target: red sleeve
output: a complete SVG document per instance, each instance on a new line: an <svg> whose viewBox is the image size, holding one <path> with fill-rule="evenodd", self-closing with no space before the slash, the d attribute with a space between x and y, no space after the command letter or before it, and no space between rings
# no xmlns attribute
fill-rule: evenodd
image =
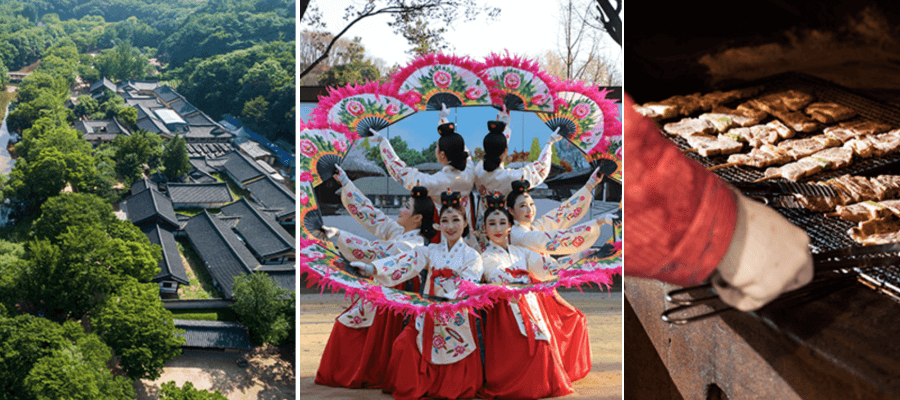
<svg viewBox="0 0 900 400"><path fill-rule="evenodd" d="M699 284L711 274L727 250L735 227L737 210L735 195L724 182L697 163L684 156L676 146L662 136L653 121L635 112L633 100L627 94L624 102L625 184L624 217L626 223L624 247L625 261L625 273L632 276L650 278L684 286Z"/></svg>

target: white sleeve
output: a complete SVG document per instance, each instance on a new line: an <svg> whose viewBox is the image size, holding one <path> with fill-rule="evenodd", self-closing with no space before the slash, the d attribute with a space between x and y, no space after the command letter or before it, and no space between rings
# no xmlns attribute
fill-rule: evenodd
<svg viewBox="0 0 900 400"><path fill-rule="evenodd" d="M386 217L384 213L379 209L374 207L370 200L351 182L343 186L341 193L341 200L344 206L357 222L365 228L373 235L383 240L390 240L404 233L405 229L394 220Z"/></svg>
<svg viewBox="0 0 900 400"><path fill-rule="evenodd" d="M532 187L540 185L547 177L550 171L551 167L553 143L546 143L537 160L530 164L521 168L521 177L529 181Z"/></svg>
<svg viewBox="0 0 900 400"><path fill-rule="evenodd" d="M537 230L549 231L554 230L569 228L586 215L593 199L593 191L586 186L584 186L568 199L560 204L556 209L552 210L534 221L531 225Z"/></svg>
<svg viewBox="0 0 900 400"><path fill-rule="evenodd" d="M381 258L390 257L393 252L391 251L395 246L392 242L370 241L359 237L343 230L339 230L339 234L334 240L337 248L344 257L351 261L371 262Z"/></svg>
<svg viewBox="0 0 900 400"><path fill-rule="evenodd" d="M601 232L600 225L595 219L591 221L565 230L532 231L526 231L517 226L513 227L510 235L511 243L520 246L527 248L538 253L554 255L568 255L589 249L599 237Z"/></svg>
<svg viewBox="0 0 900 400"><path fill-rule="evenodd" d="M374 261L372 264L375 270L374 280L384 286L391 287L411 279L419 274L429 263L428 251L427 247L422 246L418 246L411 251L398 254L394 256Z"/></svg>

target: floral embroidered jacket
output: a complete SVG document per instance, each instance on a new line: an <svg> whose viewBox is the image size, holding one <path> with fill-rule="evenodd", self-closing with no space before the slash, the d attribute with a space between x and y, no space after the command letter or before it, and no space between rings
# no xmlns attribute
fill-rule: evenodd
<svg viewBox="0 0 900 400"><path fill-rule="evenodd" d="M460 171L451 166L445 166L439 171L433 174L422 173L415 168L409 166L397 156L388 140L382 140L380 147L382 158L390 175L399 183L409 190L418 185L427 188L429 194L437 209L441 209L440 194L448 190L460 192L461 203L467 213L467 218L471 226L473 221L471 211L469 195L472 191L475 180L475 170L473 162L468 157L465 171Z"/></svg>
<svg viewBox="0 0 900 400"><path fill-rule="evenodd" d="M385 216L382 211L374 207L369 199L351 182L342 188L341 197L343 205L354 218L373 235L381 240L369 241L346 231L341 230L335 240L337 246L342 255L351 261L371 262L377 259L384 258L410 251L416 246L424 245L424 239L418 230L404 232L404 228L394 220ZM347 310L339 316L337 321L350 328L365 328L371 326L378 308L369 303L357 301Z"/></svg>
<svg viewBox="0 0 900 400"><path fill-rule="evenodd" d="M481 256L473 249L460 240L450 249L443 239L440 243L417 247L412 251L373 262L376 272L373 278L382 285L392 286L416 276L422 269L429 268L424 288L426 294L456 299L458 295L458 279L479 283L483 274L483 265ZM424 360L433 364L450 364L463 359L475 351L476 343L472 335L467 312L463 311L452 315L446 314L429 315L429 322L425 318L425 314L421 314L416 318L417 343Z"/></svg>
<svg viewBox="0 0 900 400"><path fill-rule="evenodd" d="M505 196L509 194L512 182L524 179L529 181L532 187L540 185L547 177L550 172L553 146L552 143L547 143L544 147L537 160L521 168L513 169L504 168L502 165L493 171L485 171L482 160L475 166L476 184L479 194L483 197L489 194L499 193Z"/></svg>
<svg viewBox="0 0 900 400"><path fill-rule="evenodd" d="M566 255L587 250L596 242L600 234L600 226L597 222L593 221L570 228L587 213L593 198L592 190L585 186L564 202L556 209L534 220L529 228L515 222L511 230L510 239L512 244L522 246L541 254L560 255Z"/></svg>

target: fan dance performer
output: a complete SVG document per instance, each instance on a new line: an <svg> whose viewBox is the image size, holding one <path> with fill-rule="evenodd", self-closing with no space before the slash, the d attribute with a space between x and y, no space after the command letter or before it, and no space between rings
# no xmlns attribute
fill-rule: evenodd
<svg viewBox="0 0 900 400"><path fill-rule="evenodd" d="M487 311L484 322L485 382L480 395L487 398L522 398L533 399L562 396L574 392L572 381L566 370L550 323L551 319L545 305L547 297L529 293L497 303ZM491 195L486 198L487 208L484 215L485 233L489 240L482 255L484 267L484 281L490 283L535 283L550 277L561 265L567 265L577 261L578 257L564 259L560 262L520 246L509 244L509 235L513 219L505 207L503 195Z"/></svg>
<svg viewBox="0 0 900 400"><path fill-rule="evenodd" d="M463 311L453 314L419 315L412 324L408 325L394 343L383 389L397 399L418 399L424 397L449 398L473 398L482 384L483 374L477 341L476 322L472 315ZM462 238L468 235L468 221L458 192L443 192L441 196L441 207L439 217L442 239L440 243L416 247L413 251L366 264L357 262L352 264L384 286L392 286L417 276L422 269L428 271L423 291L428 295L454 299L459 296L457 280L479 282L483 274L483 264L479 253L467 245Z"/></svg>
<svg viewBox="0 0 900 400"><path fill-rule="evenodd" d="M476 187L481 197L480 210L486 210L485 198L492 194L500 194L506 196L511 190L511 183L515 181L526 180L539 185L548 177L551 167L553 144L562 139L557 130L553 132L547 141L536 161L521 168L515 169L504 168L504 161L508 156L508 143L510 132L509 126L510 118L504 107L504 111L499 114L500 121L487 121L489 133L483 138L484 159L475 166ZM478 215L479 219L475 224L479 233L483 230L482 226L481 215Z"/></svg>
<svg viewBox="0 0 900 400"><path fill-rule="evenodd" d="M530 185L528 181L514 181L506 204L515 221L509 238L512 244L524 247L544 255L564 255L587 251L600 236L601 223L613 224L609 219L599 219L568 229L585 215L593 198L593 189L601 179L597 169L585 186L558 207L535 221L536 210L533 200L528 192ZM589 373L591 366L591 357L586 318L583 313L555 293L546 304L550 318L550 324L567 372L572 380L581 379Z"/></svg>
<svg viewBox="0 0 900 400"><path fill-rule="evenodd" d="M392 311L380 309L357 299L347 310L338 317L325 348L315 380L319 384L330 386L354 388L380 388L390 359L391 346L403 328L403 316ZM340 167L336 167L335 179L342 184L341 197L345 209L364 227L379 240L370 242L348 232L329 227L323 227L328 237L332 238L343 256L352 261L371 261L407 252L430 241L436 234L432 224L434 210L426 189L422 187L413 187L411 198L405 203L396 221L388 218L367 199L348 178L346 174ZM408 283L417 283L418 277ZM418 287L410 287L414 291L418 291Z"/></svg>

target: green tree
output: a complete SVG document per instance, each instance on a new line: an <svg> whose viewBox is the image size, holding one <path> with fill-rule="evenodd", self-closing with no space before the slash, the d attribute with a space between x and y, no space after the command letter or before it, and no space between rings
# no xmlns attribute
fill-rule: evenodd
<svg viewBox="0 0 900 400"><path fill-rule="evenodd" d="M173 181L185 175L192 168L188 154L185 139L178 134L166 144L162 157L162 162L164 169L164 173L168 180Z"/></svg>
<svg viewBox="0 0 900 400"><path fill-rule="evenodd" d="M228 399L217 390L211 392L194 388L192 382L187 382L179 389L174 381L170 381L161 385L160 393L163 395L159 399L180 400L226 400Z"/></svg>
<svg viewBox="0 0 900 400"><path fill-rule="evenodd" d="M70 345L71 341L84 336L83 329L75 322L70 322L60 325L49 320L28 314L24 314L13 317L5 316L0 312L0 363L5 366L0 371L0 400L16 400L30 397L21 394L28 393L26 386L26 377L38 361L45 357L51 356L54 351Z"/></svg>
<svg viewBox="0 0 900 400"><path fill-rule="evenodd" d="M141 165L146 164L152 168L158 166L163 148L163 139L157 134L138 129L129 136L119 135L114 139L113 144L116 148L117 171L129 185L141 177Z"/></svg>
<svg viewBox="0 0 900 400"><path fill-rule="evenodd" d="M108 345L113 348L126 375L131 379L157 379L161 374L164 364L181 353L180 348L185 339L175 334L184 332L175 328L172 313L165 309L159 299L159 286L154 283L140 283L130 280L118 288L116 294L108 299L93 320L96 330Z"/></svg>
<svg viewBox="0 0 900 400"><path fill-rule="evenodd" d="M152 68L147 58L141 54L139 50L127 42L120 42L115 48L102 51L94 60L94 67L101 73L99 74L112 80L135 79L139 79L147 75Z"/></svg>
<svg viewBox="0 0 900 400"><path fill-rule="evenodd" d="M133 107L123 107L118 110L116 116L120 122L125 123L128 127L135 128L136 124L138 113L137 109Z"/></svg>
<svg viewBox="0 0 900 400"><path fill-rule="evenodd" d="M249 328L252 340L256 343L282 344L291 328L287 319L284 314L285 302L290 301L290 292L279 287L273 278L264 273L258 272L236 278L233 287L235 302L232 306L240 322Z"/></svg>
<svg viewBox="0 0 900 400"><path fill-rule="evenodd" d="M533 139L529 153L528 160L532 162L537 160L541 152L541 149L539 141L537 138L533 138Z"/></svg>
<svg viewBox="0 0 900 400"><path fill-rule="evenodd" d="M81 95L77 97L76 102L74 109L75 116L79 118L89 115L93 114L99 110L99 105L97 100L88 95Z"/></svg>
<svg viewBox="0 0 900 400"><path fill-rule="evenodd" d="M111 358L110 348L105 345L95 335L86 335L72 344L67 344L55 350L49 355L38 360L25 378L25 385L34 399L41 400L69 399L76 400L115 399L134 398L135 394L130 382L123 377L113 375L106 364Z"/></svg>
<svg viewBox="0 0 900 400"><path fill-rule="evenodd" d="M3 64L2 59L0 59L0 89L4 89L5 91L6 86L9 82L9 79L8 70L4 63Z"/></svg>
<svg viewBox="0 0 900 400"><path fill-rule="evenodd" d="M389 141L391 145L398 157L410 166L412 166L426 162L436 162L434 154L434 149L437 145L437 141L423 151L419 151L414 149L409 148L407 142L399 136L394 136ZM384 164L381 159L378 146L370 146L366 154L367 158L386 171Z"/></svg>
<svg viewBox="0 0 900 400"><path fill-rule="evenodd" d="M269 103L263 96L259 96L245 103L241 115L245 123L249 125L253 130L260 131L265 131L268 124L269 126L267 115L268 113Z"/></svg>

